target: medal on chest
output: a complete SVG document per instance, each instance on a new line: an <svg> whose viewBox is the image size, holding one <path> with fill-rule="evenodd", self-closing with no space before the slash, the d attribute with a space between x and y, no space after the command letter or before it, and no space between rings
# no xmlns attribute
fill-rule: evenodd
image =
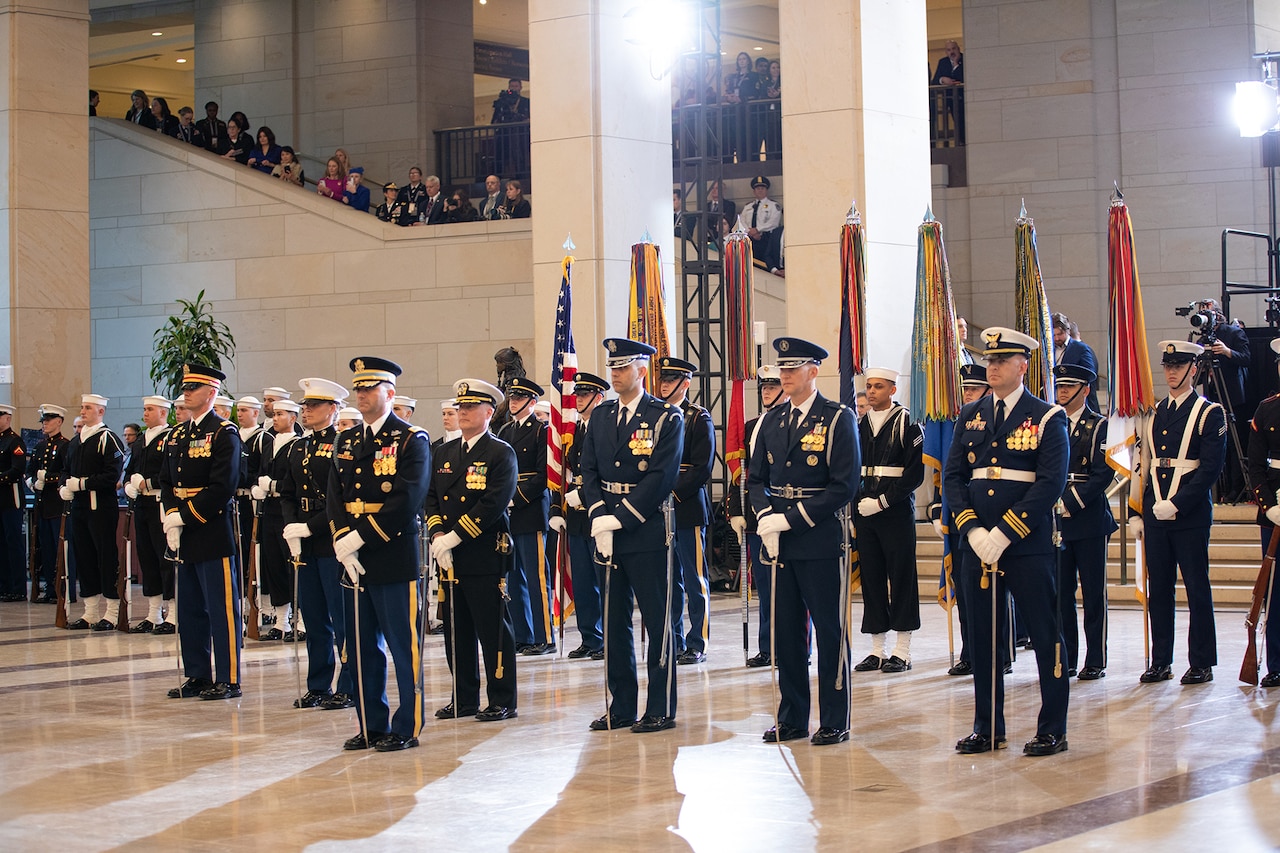
<svg viewBox="0 0 1280 853"><path fill-rule="evenodd" d="M640 428L634 431L628 444L628 446L634 456L648 456L652 455L654 443L654 434L652 429L647 428L648 424L642 424Z"/></svg>
<svg viewBox="0 0 1280 853"><path fill-rule="evenodd" d="M211 456L211 447L213 435L211 434L203 437L193 439L189 442L187 454L191 458L206 458Z"/></svg>
<svg viewBox="0 0 1280 853"><path fill-rule="evenodd" d="M380 448L374 458L372 465L375 475L380 476L394 476L396 472L397 453L398 445L393 444L388 446Z"/></svg>
<svg viewBox="0 0 1280 853"><path fill-rule="evenodd" d="M1006 437L1006 445L1008 449L1022 451L1035 450L1038 446L1038 425L1031 424L1031 419L1027 418L1021 425Z"/></svg>
<svg viewBox="0 0 1280 853"><path fill-rule="evenodd" d="M487 463L483 462L477 462L468 466L466 477L466 488L472 490L484 490L487 486Z"/></svg>
<svg viewBox="0 0 1280 853"><path fill-rule="evenodd" d="M814 426L810 432L800 438L800 446L803 451L810 452L820 452L824 450L826 445L828 427L824 424L819 424Z"/></svg>

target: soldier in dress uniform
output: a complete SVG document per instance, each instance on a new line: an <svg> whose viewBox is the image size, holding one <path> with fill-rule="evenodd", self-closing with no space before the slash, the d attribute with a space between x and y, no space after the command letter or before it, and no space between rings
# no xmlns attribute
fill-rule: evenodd
<svg viewBox="0 0 1280 853"><path fill-rule="evenodd" d="M1068 416L1070 458L1067 484L1061 498L1062 510L1059 522L1062 544L1059 560L1059 600L1069 676L1076 675L1081 680L1095 680L1105 676L1107 621L1106 558L1109 537L1117 528L1105 493L1115 476L1106 461L1107 419L1086 405L1097 373L1082 364L1057 365L1054 371L1057 400ZM1075 598L1077 578L1081 589L1087 650L1084 664L1077 673L1079 642Z"/></svg>
<svg viewBox="0 0 1280 853"><path fill-rule="evenodd" d="M265 404L252 395L240 398L236 404L236 418L242 445L239 481L236 498L239 522L240 554L243 561L242 572L242 590L251 590L252 584L249 575L255 505L251 495L251 487L256 484L256 473L262 465L262 449L268 432L258 423Z"/></svg>
<svg viewBox="0 0 1280 853"><path fill-rule="evenodd" d="M509 607L518 653L528 655L543 655L555 652L555 640L552 631L550 573L546 557L545 540L549 522L550 500L547 485L547 427L533 416L534 405L545 390L527 377L518 376L511 379L506 390L511 419L499 429L497 436L515 450L519 470L517 489L510 512L510 526L515 548L515 563L509 582Z"/></svg>
<svg viewBox="0 0 1280 853"><path fill-rule="evenodd" d="M912 632L920 628L920 609L917 577L914 491L924 482L923 434L919 426L911 421L909 411L893 400L898 373L888 368L867 368L865 375L869 409L858 425L863 465L855 510L855 520L864 607L861 632L872 635L872 652L853 668L857 671L904 672L912 668L910 649ZM886 658L887 631L896 631L896 644Z"/></svg>
<svg viewBox="0 0 1280 853"><path fill-rule="evenodd" d="M290 562L288 549L283 537L284 511L278 484L288 470L288 446L300 436L294 431L301 406L290 399L273 400L273 431L264 436L260 463L255 483L251 488L251 497L259 503L259 572L260 596L267 595L267 603L260 608L273 626L259 636L260 641L282 640L289 642L298 641L296 615L291 610L293 591L293 568Z"/></svg>
<svg viewBox="0 0 1280 853"><path fill-rule="evenodd" d="M831 745L849 740L849 677L845 615L848 578L842 575L847 518L842 513L856 493L861 460L855 413L839 402L827 400L816 389L818 366L829 353L817 345L791 336L773 340L783 389L790 395L790 405L775 407L761 418L750 462L748 488L769 570L775 573L773 588L775 615L772 627L781 696L775 724L763 734L767 743L808 737L810 709L807 626L811 617L818 650L819 728L810 741L815 745Z"/></svg>
<svg viewBox="0 0 1280 853"><path fill-rule="evenodd" d="M579 370L574 377L575 408L578 416L575 439L564 455L565 511L561 510L561 501L553 500L549 525L566 539L574 597L574 609L581 640L580 645L566 656L571 659L604 659L599 571L593 559L589 519L581 490L583 483L581 458L584 439L593 413L605 397L609 384L599 377Z"/></svg>
<svg viewBox="0 0 1280 853"><path fill-rule="evenodd" d="M1270 396L1259 404L1252 419L1248 445L1248 470L1258 508L1258 522L1261 527L1261 542L1264 557L1275 527L1280 524L1280 394ZM1275 591L1274 576L1267 588L1265 605L1268 616L1265 629L1266 675L1260 680L1260 686L1267 688L1280 686L1280 613L1272 618L1273 611L1271 605ZM1280 367L1280 338L1272 341L1270 345Z"/></svg>
<svg viewBox="0 0 1280 853"><path fill-rule="evenodd" d="M787 405L791 401L781 384L780 373L776 365L763 365L758 371L757 378L763 410L761 415L745 424L744 437L746 451L741 479L741 487L735 485L729 489L728 510L731 526L740 539L745 531L758 602L758 653L745 661L748 668L768 667L771 662L771 629L770 610L771 592L769 573L760 550L760 539L756 529L757 519L749 501L744 502L742 493L746 485L751 453L755 445L759 425L765 413L776 407Z"/></svg>
<svg viewBox="0 0 1280 853"><path fill-rule="evenodd" d="M385 359L369 356L352 359L353 385L362 423L340 435L328 486L328 510L335 553L351 585L344 594L345 623L348 627L347 666L355 657L357 682L364 686L356 705L363 729L343 744L346 750L395 751L417 746L423 722L423 700L415 689L421 666L421 643L417 618L420 611L420 536L416 521L425 501L430 469L429 433L398 418L390 411L400 366ZM400 705L392 717L386 696L387 660L385 649L392 653Z"/></svg>
<svg viewBox="0 0 1280 853"><path fill-rule="evenodd" d="M118 589L119 555L116 536L119 515L115 488L123 469L124 446L122 442L103 422L108 399L91 393L82 395L80 413L84 423L81 431L68 445L66 472L59 490L60 498L74 502L69 530L78 568L81 594L84 599L85 611L81 618L68 624L69 629L104 631L114 630L118 620Z"/></svg>
<svg viewBox="0 0 1280 853"><path fill-rule="evenodd" d="M293 702L295 708L321 707L329 711L353 706L355 692L349 667L345 663L339 671L335 648L346 649L346 639L341 584L342 569L335 556L327 515L327 491L337 440L334 422L348 392L341 384L319 378L300 379L303 437L289 444L278 487L284 525L282 532L297 579L297 605L308 629L303 633L307 647L307 692ZM339 678L334 692L335 669Z"/></svg>
<svg viewBox="0 0 1280 853"><path fill-rule="evenodd" d="M66 408L46 403L39 407L41 426L44 437L33 451L29 468L35 472L31 486L35 496L35 512L40 562L40 575L43 580L43 593L36 599L36 603L55 603L57 592L55 588L59 532L64 505L57 493L64 469L66 452L69 441L61 432L66 414ZM74 579L71 575L72 566L67 564L68 578L67 586L68 602L74 601Z"/></svg>
<svg viewBox="0 0 1280 853"><path fill-rule="evenodd" d="M707 409L688 402L687 395L696 366L689 361L671 356L664 356L659 361L659 392L662 400L678 408L683 416L684 441L680 470L673 492L675 525L676 583L673 625L678 665L704 663L709 635L709 586L707 576L705 548L705 528L710 518L710 503L706 488L711 474L715 453L714 425ZM689 613L690 627L687 635L683 633L682 620L686 598Z"/></svg>
<svg viewBox="0 0 1280 853"><path fill-rule="evenodd" d="M160 476L164 465L170 401L162 396L142 397L144 432L134 444L126 470L124 490L127 498L132 501L136 551L141 569L143 592L148 602L147 615L131 629L131 633L173 634L176 630L176 615L171 603L166 617L163 612L165 601L173 602L174 570L171 562L164 559L165 542L160 505Z"/></svg>
<svg viewBox="0 0 1280 853"><path fill-rule="evenodd" d="M455 398L440 400L441 418L443 429L441 436L433 444L433 448L462 436L458 423L458 406Z"/></svg>
<svg viewBox="0 0 1280 853"><path fill-rule="evenodd" d="M603 342L617 399L599 404L590 420L583 445L581 461L583 503L587 506L597 559L604 567L607 684L612 700L606 714L590 723L591 730L609 730L630 726L633 732L648 733L675 727L677 699L671 619L673 591L668 582L668 532L662 512L677 479L683 445L683 420L678 409L644 392L649 360L657 351L646 343L611 337ZM647 699L643 716L637 721L638 687L632 626L633 596L651 633L647 654Z"/></svg>
<svg viewBox="0 0 1280 853"><path fill-rule="evenodd" d="M1038 663L1041 703L1036 737L1024 745L1024 753L1038 757L1067 750L1066 728L1069 682L1059 656L1062 640L1056 613L1056 565L1052 512L1066 485L1069 453L1066 416L1061 408L1035 397L1022 385L1032 351L1039 346L1033 337L1002 327L991 327L982 332L991 395L962 407L944 471L944 489L955 528L964 539L961 551L961 579L970 607L968 629L974 675L975 711L973 732L958 742L955 749L965 755L1006 748L1003 665L993 666L992 621L995 617L998 637L1007 633L1008 609L1003 603L1006 588L1025 617ZM995 703L992 707L992 677L995 681Z"/></svg>
<svg viewBox="0 0 1280 853"><path fill-rule="evenodd" d="M178 628L186 683L168 692L170 698L230 699L241 696L240 670L242 641L240 583L231 510L239 477L241 445L236 425L212 413L212 402L226 375L216 368L193 363L185 366L182 385L183 398L191 419L172 428L165 442L166 457L160 478L163 524L167 543L177 562L177 592Z"/></svg>
<svg viewBox="0 0 1280 853"><path fill-rule="evenodd" d="M1155 412L1138 437L1140 455L1129 493L1130 506L1142 506L1142 516L1128 521L1131 532L1145 540L1149 591L1147 597L1151 631L1151 665L1140 677L1141 683L1152 683L1172 678L1176 575L1180 568L1187 595L1189 615L1188 644L1189 667L1181 680L1182 684L1201 684L1212 680L1217 657L1216 634L1209 574L1208 552L1213 510L1211 492L1225 462L1227 424L1222 406L1199 395L1195 389L1203 347L1187 341L1162 341L1158 344L1169 395L1157 404Z"/></svg>
<svg viewBox="0 0 1280 853"><path fill-rule="evenodd" d="M517 717L515 645L504 596L512 549L506 509L516 493L517 461L512 447L489 433L489 422L503 395L495 386L477 379L462 379L453 384L462 432L460 440L447 442L433 458L433 471L426 500L428 533L443 587L446 656L455 680L456 695L434 714L440 720L474 715L478 721L497 721ZM487 706L479 707L480 674L477 644L484 655Z"/></svg>
<svg viewBox="0 0 1280 853"><path fill-rule="evenodd" d="M0 601L14 602L27 600L26 578L27 574L26 544L23 532L23 515L25 507L25 489L24 478L27 462L27 455L20 436L12 428L14 407L0 403L0 562Z"/></svg>
<svg viewBox="0 0 1280 853"><path fill-rule="evenodd" d="M407 206L398 200L399 187L393 182L383 184L384 202L376 208L375 213L378 219L384 222L396 224L408 224L404 221L407 214Z"/></svg>

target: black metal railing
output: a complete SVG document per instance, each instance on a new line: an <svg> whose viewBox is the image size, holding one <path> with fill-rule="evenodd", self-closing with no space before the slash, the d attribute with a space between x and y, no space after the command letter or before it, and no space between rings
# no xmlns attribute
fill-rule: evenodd
<svg viewBox="0 0 1280 853"><path fill-rule="evenodd" d="M945 86L929 86L930 145L935 148L959 147L965 145L965 118L964 89L963 85L955 85Z"/></svg>
<svg viewBox="0 0 1280 853"><path fill-rule="evenodd" d="M782 160L782 144L781 99L767 99L737 104L697 105L712 132L707 135L710 140L719 146L719 150L706 152L709 157L719 155L725 164L756 162L763 160ZM702 156L703 152L698 151L689 122L685 121L685 131L681 130L680 111L696 107L678 107L673 110L672 121L673 161L677 166L684 160L690 160Z"/></svg>
<svg viewBox="0 0 1280 853"><path fill-rule="evenodd" d="M523 190L527 195L531 190L529 122L452 128L435 131L437 146L437 172L445 188L461 184L482 186L487 175L494 174L505 180L516 179L522 182Z"/></svg>

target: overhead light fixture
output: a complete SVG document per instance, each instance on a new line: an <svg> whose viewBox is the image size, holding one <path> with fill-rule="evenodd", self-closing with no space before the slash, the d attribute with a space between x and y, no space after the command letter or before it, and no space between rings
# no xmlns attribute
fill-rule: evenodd
<svg viewBox="0 0 1280 853"><path fill-rule="evenodd" d="M763 46L756 46L752 48L755 51L762 51L764 50Z"/></svg>
<svg viewBox="0 0 1280 853"><path fill-rule="evenodd" d="M1259 137L1274 129L1280 119L1280 101L1278 101L1275 80L1237 82L1233 108L1234 115L1241 137Z"/></svg>
<svg viewBox="0 0 1280 853"><path fill-rule="evenodd" d="M154 37L156 37L163 36L163 32L159 31L154 31L150 34Z"/></svg>
<svg viewBox="0 0 1280 853"><path fill-rule="evenodd" d="M176 62L180 64L188 62L187 61L187 59L183 58L180 58L176 59Z"/></svg>

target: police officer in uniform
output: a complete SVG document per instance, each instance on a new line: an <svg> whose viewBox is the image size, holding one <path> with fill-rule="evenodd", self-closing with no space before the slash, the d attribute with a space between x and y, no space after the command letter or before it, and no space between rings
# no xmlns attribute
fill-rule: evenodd
<svg viewBox="0 0 1280 853"><path fill-rule="evenodd" d="M891 399L896 390L897 372L887 368L869 368L865 373L869 409L858 425L863 464L855 512L855 520L864 607L861 632L872 635L873 646L870 654L854 670L899 673L911 669L910 647L912 632L920 628L920 610L917 578L914 493L924 480L923 434L919 426L912 422L908 410ZM886 658L887 631L897 631L896 645Z"/></svg>
<svg viewBox="0 0 1280 853"><path fill-rule="evenodd" d="M605 397L610 384L596 375L579 370L574 377L575 408L578 416L575 439L564 455L565 510L562 515L560 501L553 500L549 525L566 538L573 587L575 616L581 639L580 645L566 655L571 659L604 660L600 572L592 556L591 524L583 499L582 450L586 432L593 414Z"/></svg>
<svg viewBox="0 0 1280 853"><path fill-rule="evenodd" d="M599 404L588 425L581 456L582 496L590 517L594 549L607 574L602 583L607 628L606 647L607 686L613 699L606 714L590 723L591 730L610 730L627 726L637 733L656 732L675 727L677 700L671 618L674 580L668 584L667 532L662 505L669 500L678 475L683 445L683 420L678 409L644 392L650 360L657 350L646 343L617 338L603 340L612 386L619 398ZM632 626L633 596L651 633L647 653L648 689L644 715L637 721L638 687Z"/></svg>
<svg viewBox="0 0 1280 853"><path fill-rule="evenodd" d="M755 198L743 206L741 216L748 228L748 234L752 242L754 258L762 262L767 270L773 272L782 266L781 254L782 248L782 209L780 205L767 197L771 183L765 175L753 177L751 184Z"/></svg>
<svg viewBox="0 0 1280 853"><path fill-rule="evenodd" d="M1139 435L1139 471L1131 481L1130 506L1142 506L1142 516L1128 521L1135 536L1145 538L1149 589L1148 608L1151 630L1151 666L1139 677L1142 684L1172 679L1176 574L1180 568L1187 595L1189 614L1188 645L1189 668L1180 681L1187 685L1211 682L1217 658L1215 625L1209 574L1208 551L1213 512L1211 490L1225 463L1227 424L1222 406L1200 396L1195 389L1203 347L1187 341L1162 341L1158 344L1169 395L1157 404L1155 412Z"/></svg>
<svg viewBox="0 0 1280 853"><path fill-rule="evenodd" d="M132 633L150 633L171 634L176 631L176 615L170 605L167 620L162 612L165 600L173 602L174 569L171 562L164 559L165 542L160 505L160 476L164 466L166 438L169 432L167 419L172 403L164 396L142 397L144 433L134 443L125 472L124 494L132 503L136 550L142 574L143 595L148 599L148 611L144 619L130 629Z"/></svg>
<svg viewBox="0 0 1280 853"><path fill-rule="evenodd" d="M517 491L517 456L510 446L489 432L490 419L503 396L495 386L477 379L461 379L453 385L463 434L460 439L446 443L433 458L433 472L427 498L427 522L432 554L441 573L447 659L455 678L457 693L435 716L441 720L473 715L480 721L497 721L517 717L515 645L504 597L506 579L512 548L506 509ZM488 705L479 709L480 676L477 644L483 653Z"/></svg>
<svg viewBox="0 0 1280 853"><path fill-rule="evenodd" d="M829 355L824 348L793 336L773 340L782 386L790 397L789 405L775 407L761 418L750 463L748 487L768 570L775 573L773 589L775 616L772 626L781 696L775 725L762 735L767 743L807 737L810 712L807 624L811 617L818 650L819 725L810 742L818 746L835 744L849 740L849 715L845 578L841 574L847 519L842 512L853 499L857 488L861 457L854 411L821 395L816 386L819 364Z"/></svg>
<svg viewBox="0 0 1280 853"><path fill-rule="evenodd" d="M1105 676L1107 620L1106 555L1109 537L1117 527L1105 493L1114 476L1106 461L1107 419L1087 406L1087 399L1096 380L1094 371L1080 364L1055 366L1054 372L1057 400L1068 416L1070 459L1067 486L1062 495L1062 510L1059 522L1062 544L1059 560L1059 596L1063 634L1069 675L1077 675L1079 643L1075 599L1078 578L1082 596L1087 652L1077 677L1081 680L1095 680Z"/></svg>
<svg viewBox="0 0 1280 853"><path fill-rule="evenodd" d="M1251 422L1248 446L1249 477L1258 507L1258 522L1261 527L1261 540L1264 557L1275 527L1280 523L1280 394L1270 396L1259 404ZM1260 682L1260 686L1267 688L1280 686L1280 613L1273 618L1271 605L1275 591L1274 577L1267 587L1265 606L1267 614L1265 643L1267 672ZM1280 366L1280 337L1269 344Z"/></svg>
<svg viewBox="0 0 1280 853"><path fill-rule="evenodd" d="M160 478L163 526L169 550L176 556L178 628L186 683L169 691L169 698L227 699L241 697L240 670L242 639L241 624L240 571L237 565L231 506L239 478L241 447L239 432L235 425L212 412L212 403L226 375L216 368L193 363L185 366L182 385L183 399L191 419L172 428L165 442L165 462Z"/></svg>
<svg viewBox="0 0 1280 853"><path fill-rule="evenodd" d="M34 600L38 603L55 603L57 594L55 587L59 532L64 505L57 493L65 463L66 452L69 441L61 432L66 414L65 408L46 403L39 407L41 427L44 436L32 452L29 469L35 471L31 486L35 496L35 510L40 568L40 575L43 580L43 592ZM72 566L68 565L67 602L74 601L74 579L71 574Z"/></svg>
<svg viewBox="0 0 1280 853"><path fill-rule="evenodd" d="M16 602L27 599L26 582L27 568L25 540L23 534L23 514L25 506L25 493L24 474L26 470L27 456L20 437L12 428L14 407L0 403L0 559L3 563L0 567L0 601Z"/></svg>
<svg viewBox="0 0 1280 853"><path fill-rule="evenodd" d="M363 696L356 702L363 729L343 744L346 750L396 751L417 746L423 720L423 698L414 690L422 659L417 617L420 611L420 534L416 522L429 486L430 456L428 432L398 419L390 409L401 367L385 359L367 356L350 361L357 404L363 422L340 435L328 486L328 511L335 553L351 585L344 593L344 611L348 634L347 660L357 657L357 676L363 683ZM385 649L390 651L394 664L400 704L392 718L386 695L387 661Z"/></svg>

